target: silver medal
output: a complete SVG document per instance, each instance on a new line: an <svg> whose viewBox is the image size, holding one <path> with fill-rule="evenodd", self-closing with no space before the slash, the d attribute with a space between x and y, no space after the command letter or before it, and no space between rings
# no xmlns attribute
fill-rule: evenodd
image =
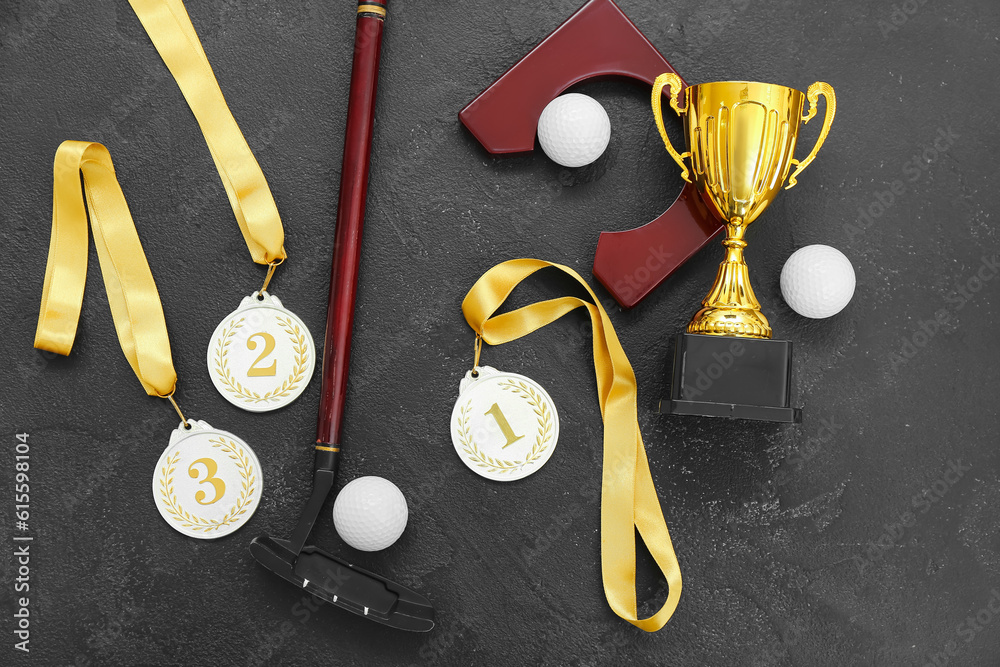
<svg viewBox="0 0 1000 667"><path fill-rule="evenodd" d="M263 290L244 298L239 307L218 325L209 344L207 359L210 376L216 388L228 401L248 411L260 412L278 409L295 400L306 389L314 370L316 358L314 342L308 329L298 317L283 307L278 298Z"/></svg>
<svg viewBox="0 0 1000 667"><path fill-rule="evenodd" d="M188 536L200 539L214 539L232 533L249 520L258 506L262 490L262 479L259 461L251 448L241 439L231 433L213 428L203 420L188 420L189 429L182 423L172 432L169 444L160 457L153 478L152 489L157 508L170 526Z"/></svg>
<svg viewBox="0 0 1000 667"><path fill-rule="evenodd" d="M537 471L549 460L556 446L559 428L558 416L551 398L543 388L531 379L519 374L502 372L487 365L467 373L460 385L460 394L453 410L451 421L452 440L457 453L464 463L477 474L495 481L512 481L523 478Z"/></svg>

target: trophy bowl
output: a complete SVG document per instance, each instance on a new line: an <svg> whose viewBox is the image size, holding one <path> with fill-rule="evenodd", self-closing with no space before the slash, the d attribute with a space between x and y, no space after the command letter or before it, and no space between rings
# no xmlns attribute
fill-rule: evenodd
<svg viewBox="0 0 1000 667"><path fill-rule="evenodd" d="M787 188L793 187L799 174L812 162L827 136L835 114L835 96L829 84L818 82L810 86L807 93L781 85L739 81L714 82L690 86L684 92L687 104L683 109L677 104L682 85L678 75L670 73L659 76L654 83L652 101L655 121L669 153L682 168L682 178L694 184L706 203L726 224L726 256L719 268L715 283L688 327L688 333L771 339L771 328L752 290L743 254L745 230L771 203L788 180ZM800 126L815 116L819 94L827 99L827 109L823 128L812 152L801 162L793 157ZM669 89L671 106L683 119L687 151L678 155L667 136L662 119L661 102L664 87ZM806 98L810 101L809 112L803 117L802 112ZM789 171L794 164L796 169L789 179Z"/></svg>
<svg viewBox="0 0 1000 667"><path fill-rule="evenodd" d="M678 337L669 412L797 421L799 412L788 407L792 345L786 341L770 341L773 332L753 291L744 257L746 230L774 200L780 190L795 187L798 175L812 162L827 137L837 107L832 86L818 81L805 92L781 85L742 81L729 81L698 84L684 88L678 75L670 73L657 76L652 93L654 119L668 152L682 169L682 178L693 184L706 204L726 224L725 255L711 289L687 327L687 333ZM827 100L824 124L813 150L802 161L793 158L800 127L815 117L820 94ZM686 152L677 153L664 128L661 104L665 88L670 94L670 107L683 118ZM693 380L708 377L720 358L734 360L726 368L726 377L712 378L710 395ZM695 337L757 339L774 345L740 345L740 359L733 358L731 341L699 340ZM809 111L803 116L805 101L809 99ZM678 105L683 92L686 106Z"/></svg>

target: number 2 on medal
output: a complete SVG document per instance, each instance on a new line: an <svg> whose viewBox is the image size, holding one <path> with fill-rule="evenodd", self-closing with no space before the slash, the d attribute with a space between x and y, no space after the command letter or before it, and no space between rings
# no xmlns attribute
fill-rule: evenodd
<svg viewBox="0 0 1000 667"><path fill-rule="evenodd" d="M500 429L506 440L505 448L524 437L523 435L516 435L503 414L498 404L494 403L490 409L483 414L488 415L493 417Z"/></svg>
<svg viewBox="0 0 1000 667"><path fill-rule="evenodd" d="M212 500L208 502L204 502L207 496L206 492L202 490L198 490L195 495L195 501L202 505L209 505L213 504L222 498L225 493L225 485L224 481L214 476L217 471L217 464L212 458L203 458L195 461L189 466L188 471L190 477L197 479L199 476L199 471L194 467L199 464L205 465L206 477L198 483L203 484L208 483L212 485L215 494Z"/></svg>
<svg viewBox="0 0 1000 667"><path fill-rule="evenodd" d="M247 340L246 346L250 350L256 350L257 344L253 339L260 336L264 341L264 349L254 362L251 365L247 372L247 377L259 377L276 376L277 360L273 361L270 366L261 368L257 367L273 350L275 346L275 339L271 334L264 332L259 332L251 335Z"/></svg>

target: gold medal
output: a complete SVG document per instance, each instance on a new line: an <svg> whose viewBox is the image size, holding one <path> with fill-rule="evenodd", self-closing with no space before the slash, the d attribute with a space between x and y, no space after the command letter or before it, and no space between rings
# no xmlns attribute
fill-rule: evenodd
<svg viewBox="0 0 1000 667"><path fill-rule="evenodd" d="M315 365L315 348L311 335L302 321L283 306L267 289L277 267L286 260L283 225L267 181L229 108L182 0L128 0L183 94L202 131L228 196L236 220L254 262L268 267L263 284L217 327L208 347L208 369L214 385L227 400L241 408L254 412L275 410L295 400L307 386Z"/></svg>
<svg viewBox="0 0 1000 667"><path fill-rule="evenodd" d="M261 497L262 483L258 459L246 443L231 433L212 428L207 422L186 419L174 397L177 380L161 301L123 192L118 184L109 152L102 144L69 140L60 145L55 157L52 235L34 347L65 355L71 352L77 330L86 281L88 242L88 213L117 334L125 356L147 394L168 400L181 419L155 469L152 484L155 503L164 519L179 532L201 539L212 539L233 532L251 517Z"/></svg>
<svg viewBox="0 0 1000 667"><path fill-rule="evenodd" d="M536 384L522 376L478 367L483 342L496 346L525 336L577 309L585 308L590 317L594 339L593 354L598 396L604 425L604 464L601 497L601 558L605 596L615 614L649 633L661 629L675 611L680 598L682 584L679 567L650 470L637 418L637 387L634 373L609 317L588 284L570 267L525 257L496 264L477 280L462 302L463 314L476 335L474 370L467 375L452 417L452 433L456 448L471 469L497 480L510 467L521 473L530 463L526 460L546 444L546 393ZM565 296L532 303L508 312L497 313L512 291L523 281L541 269L559 270L586 290L589 299ZM668 584L667 600L648 618L639 617L636 592L636 535L642 539ZM518 451L518 458L513 451L519 442L531 440L531 449ZM549 401L552 417L552 448L559 426ZM516 395L522 403L508 400L509 394ZM533 414L537 431L530 431Z"/></svg>
<svg viewBox="0 0 1000 667"><path fill-rule="evenodd" d="M239 307L219 323L210 341L207 357L209 374L215 387L229 402L248 411L257 412L276 410L295 400L305 389L313 374L316 358L314 342L308 328L296 315L285 309L278 298L263 290L244 298Z"/></svg>
<svg viewBox="0 0 1000 667"><path fill-rule="evenodd" d="M241 439L231 433L213 428L203 420L190 420L180 423L170 436L169 444L160 457L152 482L153 496L160 514L172 528L188 536L200 539L215 539L233 532L249 520L258 506L262 490L262 481L259 461L251 448Z"/></svg>
<svg viewBox="0 0 1000 667"><path fill-rule="evenodd" d="M502 372L487 365L468 372L460 384L460 394L452 412L451 429L453 444L461 460L477 474L495 481L512 481L521 479L539 470L552 456L558 439L559 425L558 415L551 397L538 383L523 375Z"/></svg>

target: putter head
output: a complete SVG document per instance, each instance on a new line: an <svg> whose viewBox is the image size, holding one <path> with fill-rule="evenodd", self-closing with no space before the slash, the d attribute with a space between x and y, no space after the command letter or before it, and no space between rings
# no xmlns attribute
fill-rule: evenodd
<svg viewBox="0 0 1000 667"><path fill-rule="evenodd" d="M425 597L378 575L352 565L313 546L305 546L299 554L293 551L289 541L263 536L254 539L250 546L250 552L261 565L298 587L330 603L371 620L399 629L424 633L434 628L435 618L433 607Z"/></svg>

